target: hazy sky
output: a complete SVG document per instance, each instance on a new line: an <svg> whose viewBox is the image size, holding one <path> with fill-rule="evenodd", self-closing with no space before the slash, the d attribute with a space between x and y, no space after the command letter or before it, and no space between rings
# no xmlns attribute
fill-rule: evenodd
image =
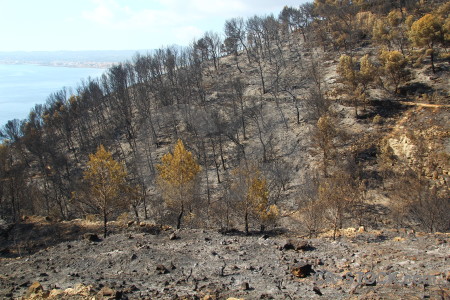
<svg viewBox="0 0 450 300"><path fill-rule="evenodd" d="M151 0L0 0L0 51L12 51L23 50L27 51L44 50L127 50L152 49L173 44L186 45L196 37L200 37L207 29L222 33L224 21L229 18L241 16L264 15L273 13L277 16L284 5L297 6L306 0Z"/></svg>

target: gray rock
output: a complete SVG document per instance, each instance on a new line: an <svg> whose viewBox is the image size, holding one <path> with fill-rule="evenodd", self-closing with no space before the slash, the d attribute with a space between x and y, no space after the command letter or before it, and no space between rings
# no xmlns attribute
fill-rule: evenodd
<svg viewBox="0 0 450 300"><path fill-rule="evenodd" d="M300 278L304 278L311 275L312 271L313 273L312 265L305 262L299 262L291 268L291 273L295 276Z"/></svg>
<svg viewBox="0 0 450 300"><path fill-rule="evenodd" d="M91 233L85 233L83 236L84 239L90 242L97 242L101 241L97 234Z"/></svg>
<svg viewBox="0 0 450 300"><path fill-rule="evenodd" d="M250 289L249 283L247 282L243 282L242 284L241 282L240 288L241 286L241 290L245 291Z"/></svg>
<svg viewBox="0 0 450 300"><path fill-rule="evenodd" d="M169 271L164 265L160 264L161 265L157 265L156 270L157 274L165 274L169 273Z"/></svg>

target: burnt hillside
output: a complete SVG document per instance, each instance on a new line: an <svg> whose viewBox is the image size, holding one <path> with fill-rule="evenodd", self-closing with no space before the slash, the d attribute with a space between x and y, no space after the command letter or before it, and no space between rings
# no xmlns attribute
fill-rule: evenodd
<svg viewBox="0 0 450 300"><path fill-rule="evenodd" d="M341 227L365 225L369 227L408 226L425 231L448 231L450 206L448 198L450 130L448 85L449 81L449 4L442 1L404 1L399 5L382 1L317 1L292 8L287 7L277 16L256 16L248 19L236 18L227 21L222 34L209 32L186 48L171 47L160 49L151 55L137 54L129 61L112 67L100 78L84 80L72 96L62 89L49 96L47 104L34 107L26 120L11 120L0 130L4 141L0 146L0 218L8 222L19 222L22 215L42 215L57 220L68 220L94 214L102 215L84 177L90 155L102 145L125 167L129 189L120 193L120 205L109 205L108 219L148 220L156 224L167 224L193 228L236 228L243 231L245 223L253 230L283 227L312 236L329 229L336 235ZM180 138L201 167L188 193L182 193L182 205L175 203L159 179L160 173L157 168L163 155L171 151Z"/></svg>

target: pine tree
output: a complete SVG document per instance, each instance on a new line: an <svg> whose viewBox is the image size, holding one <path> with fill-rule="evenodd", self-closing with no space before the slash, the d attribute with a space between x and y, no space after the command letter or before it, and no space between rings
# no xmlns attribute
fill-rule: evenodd
<svg viewBox="0 0 450 300"><path fill-rule="evenodd" d="M252 165L239 167L232 172L235 178L231 187L238 200L238 204L236 208L242 211L244 218L244 227L247 234L249 233L249 218L252 217L260 223L261 232L265 229L266 224L274 221L279 215L278 207L275 205L269 205L269 191L267 181L265 178L255 166Z"/></svg>
<svg viewBox="0 0 450 300"><path fill-rule="evenodd" d="M201 168L190 151L186 150L183 142L179 139L174 148L173 154L169 152L162 157L162 163L156 166L159 173L159 184L164 193L164 196L167 206L177 211L177 229L181 229L181 222L188 205L189 200L193 195L193 190L195 183L196 176L200 172Z"/></svg>
<svg viewBox="0 0 450 300"><path fill-rule="evenodd" d="M350 56L346 55L342 55L339 60L339 63L337 69L338 74L341 76L341 82L349 89L348 93L351 99L350 100L355 109L355 117L358 117L358 82L357 77L356 62L354 58Z"/></svg>
<svg viewBox="0 0 450 300"><path fill-rule="evenodd" d="M381 69L388 80L394 87L394 93L398 93L398 88L402 82L404 82L408 77L409 73L406 68L407 64L407 60L401 52L397 51L392 51L382 50L379 57L382 64Z"/></svg>
<svg viewBox="0 0 450 300"><path fill-rule="evenodd" d="M323 176L327 177L329 172L328 171L330 163L335 154L335 148L334 139L338 136L338 131L336 128L335 123L329 116L325 115L325 116L320 117L317 123L315 131L312 137L314 145L318 148L319 152L322 156L322 164Z"/></svg>
<svg viewBox="0 0 450 300"><path fill-rule="evenodd" d="M355 117L358 117L358 112L359 102L363 102L365 105L366 97L366 92L370 84L375 80L375 76L377 71L375 66L370 62L368 55L363 56L360 61L360 66L358 70L357 65L357 61L353 57L346 55L341 55L338 66L337 71L341 78L342 83L349 89L349 93L351 98L351 102L355 109Z"/></svg>
<svg viewBox="0 0 450 300"><path fill-rule="evenodd" d="M411 27L410 33L410 38L414 45L418 47L423 47L426 49L426 53L430 55L431 62L433 74L436 72L434 62L435 52L435 48L438 43L443 43L444 38L443 25L441 21L435 15L431 14L427 14L421 18L413 23Z"/></svg>
<svg viewBox="0 0 450 300"><path fill-rule="evenodd" d="M349 212L356 195L354 184L354 179L351 178L351 175L344 171L340 171L327 178L323 179L320 183L318 191L319 201L322 210L323 209L325 218L333 228L333 240L335 240L338 229L342 228L345 219Z"/></svg>
<svg viewBox="0 0 450 300"><path fill-rule="evenodd" d="M126 197L123 197L123 192L126 188L126 181L127 173L122 164L113 159L112 154L105 149L103 145L100 145L95 154L90 154L88 163L87 164L87 169L84 173L84 181L89 185L91 194L90 200L92 205L102 214L104 225L104 238L107 234L107 222L110 215L119 208L127 206Z"/></svg>
<svg viewBox="0 0 450 300"><path fill-rule="evenodd" d="M363 110L365 111L367 102L366 95L367 91L369 87L375 80L377 76L377 69L375 65L371 63L368 55L367 54L360 59L360 69L357 75L358 79L359 87L358 92L359 90L359 99L363 105Z"/></svg>

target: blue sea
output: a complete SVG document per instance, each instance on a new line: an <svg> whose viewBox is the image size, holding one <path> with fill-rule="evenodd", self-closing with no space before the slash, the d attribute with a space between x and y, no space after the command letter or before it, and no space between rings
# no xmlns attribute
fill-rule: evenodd
<svg viewBox="0 0 450 300"><path fill-rule="evenodd" d="M75 89L82 79L87 79L88 77L95 78L101 76L105 71L105 69L57 67L34 65L0 65L0 127L4 125L8 120L17 119L23 119L27 117L31 109L36 104L44 104L50 94L60 90L64 87Z"/></svg>

